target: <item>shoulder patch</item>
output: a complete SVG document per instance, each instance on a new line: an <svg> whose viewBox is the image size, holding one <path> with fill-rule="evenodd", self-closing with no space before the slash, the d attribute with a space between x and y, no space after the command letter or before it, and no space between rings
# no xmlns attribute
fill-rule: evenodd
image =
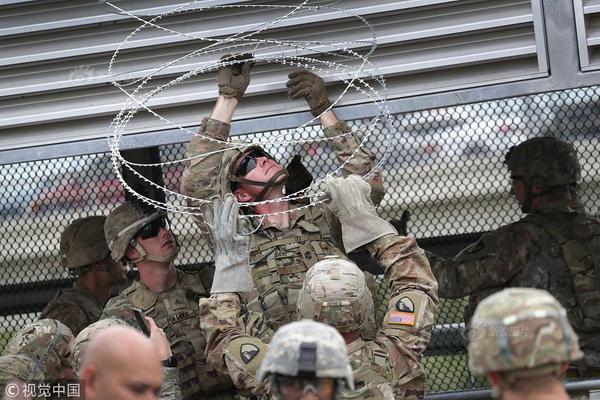
<svg viewBox="0 0 600 400"><path fill-rule="evenodd" d="M259 353L260 351L258 347L251 343L245 343L241 345L240 350L240 357L242 361L246 364L250 363Z"/></svg>
<svg viewBox="0 0 600 400"><path fill-rule="evenodd" d="M405 297L400 298L396 303L396 307L397 311L413 313L415 312L415 307L414 303L410 298L405 296Z"/></svg>

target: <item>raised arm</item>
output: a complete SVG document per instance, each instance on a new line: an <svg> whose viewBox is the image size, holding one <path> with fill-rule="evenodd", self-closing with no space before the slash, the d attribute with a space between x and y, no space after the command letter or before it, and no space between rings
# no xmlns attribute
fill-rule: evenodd
<svg viewBox="0 0 600 400"><path fill-rule="evenodd" d="M343 169L343 175L347 176L351 174L364 175L375 167L375 156L372 151L364 147L360 147L361 142L344 121L340 120L331 108L332 104L328 97L324 82L319 76L303 68L298 68L289 73L287 85L290 95L293 99L304 97L309 105L313 116L319 117L324 129L324 133L326 137L332 138L331 143L339 163L342 164L348 160ZM381 173L376 171L368 181L371 188L371 199L375 205L379 204L385 193Z"/></svg>
<svg viewBox="0 0 600 400"><path fill-rule="evenodd" d="M249 84L252 65L252 55L248 54L233 56L225 56L220 60L225 63L218 71L217 78L219 93L216 103L209 117L203 119L200 130L201 136L194 136L188 145L185 158L195 157L186 163L181 182L181 193L191 197L201 199L209 199L214 195L219 194L223 195L229 191L229 187L221 181L221 171L228 172L230 166L223 162L227 152L219 151L225 148L225 144L205 138L210 138L225 141L229 140L230 126L237 105ZM208 232L200 217L197 221L203 231ZM198 206L198 202L190 200L187 205Z"/></svg>

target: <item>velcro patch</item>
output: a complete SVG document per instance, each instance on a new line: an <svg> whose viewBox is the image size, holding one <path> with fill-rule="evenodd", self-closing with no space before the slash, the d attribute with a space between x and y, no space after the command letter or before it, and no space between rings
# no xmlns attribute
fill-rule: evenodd
<svg viewBox="0 0 600 400"><path fill-rule="evenodd" d="M410 298L405 296L405 297L400 298L396 303L396 307L397 311L412 313L416 312L415 311L415 307L414 303Z"/></svg>
<svg viewBox="0 0 600 400"><path fill-rule="evenodd" d="M241 345L240 350L240 357L242 361L246 364L250 363L258 354L260 351L258 347L253 344L249 343L245 343Z"/></svg>
<svg viewBox="0 0 600 400"><path fill-rule="evenodd" d="M409 312L391 311L389 315L387 323L397 325L416 326L415 325L416 320L414 312Z"/></svg>

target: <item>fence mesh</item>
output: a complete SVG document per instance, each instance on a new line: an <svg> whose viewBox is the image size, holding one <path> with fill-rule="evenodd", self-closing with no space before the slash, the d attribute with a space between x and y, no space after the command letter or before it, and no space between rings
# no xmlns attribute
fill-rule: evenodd
<svg viewBox="0 0 600 400"><path fill-rule="evenodd" d="M570 141L577 149L583 169L580 194L590 213L598 215L600 204L599 176L600 86L421 111L398 115L388 124L378 122L376 132L367 138L366 143L383 162L387 193L379 208L380 215L389 220L397 219L408 209L412 215L407 227L409 234L419 239L488 231L521 218L519 208L509 193L510 185L507 173L502 163L508 148L528 138L548 134ZM31 306L31 297L46 289L68 284L68 273L60 267L59 244L61 231L75 218L96 214L105 214L125 199L123 189L113 170L108 154L90 155L0 166L0 226L4 235L4 245L0 257L2 294L12 299L11 307L4 304L0 318L0 353L13 333L36 317L42 306ZM424 362L428 375L430 392L453 391L484 386L484 380L469 375L461 324L465 299L442 300L432 341ZM256 134L244 139L269 143L290 138L308 140L304 143L264 146L284 165L296 154L301 154L305 164L316 179L336 169L336 162L326 143L319 141L321 129L314 127L301 131L273 131ZM182 245L178 263L188 265L210 261L211 253L188 215L171 215L172 225ZM172 190L177 190L183 165L168 165L163 170L165 185ZM182 158L186 144L161 146L161 160L170 161ZM364 130L370 120L347 121L356 131ZM380 285L377 296L384 305L387 294L385 285ZM177 201L174 196L167 195L167 201Z"/></svg>

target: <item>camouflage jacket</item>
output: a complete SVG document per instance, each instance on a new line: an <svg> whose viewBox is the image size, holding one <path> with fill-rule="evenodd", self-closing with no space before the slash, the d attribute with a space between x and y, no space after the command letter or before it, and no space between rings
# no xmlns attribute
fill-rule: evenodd
<svg viewBox="0 0 600 400"><path fill-rule="evenodd" d="M205 350L206 342L201 330L198 315L198 299L207 296L209 292L199 273L182 272L178 270L176 284L173 289L160 293L156 293L151 291L138 281L134 281L131 286L125 289L117 296L109 300L103 311L102 318L114 317L130 321L134 325L131 307L141 308L145 315L153 318L158 326L163 329L171 346L173 353L177 358L182 395L184 399L228 399L233 397L235 390L233 383L228 376L219 374L206 363Z"/></svg>
<svg viewBox="0 0 600 400"><path fill-rule="evenodd" d="M255 312L264 312L274 329L285 323L296 319L295 307L298 293L307 270L318 261L329 255L345 257L340 239L339 223L325 207L318 206L305 208L296 208L290 204L290 227L283 230L267 222L261 223L253 237L250 260L254 282L257 292L247 299L248 309ZM223 191L219 177L221 169L231 167L224 164L222 151L206 156L201 156L208 152L213 152L225 148L222 143L208 140L201 136L195 136L188 146L186 157L191 158L183 174L181 188L183 193L193 198L208 199ZM347 125L341 121L333 127L324 128L325 136L332 137L333 148L340 163L350 160L343 169L345 174L353 173L364 174L375 166L373 154L364 148L359 148L360 141L353 135ZM225 123L210 119L204 119L202 134L209 137L224 141L228 139L230 126ZM370 182L372 189L372 197L376 203L382 199L383 187L380 175L376 174ZM199 217L197 222L202 232L207 233L208 229Z"/></svg>
<svg viewBox="0 0 600 400"><path fill-rule="evenodd" d="M58 320L70 328L75 337L82 329L95 322L98 321L103 309L103 305L88 291L77 281L75 281L72 288L59 290L40 314L39 319L50 318Z"/></svg>
<svg viewBox="0 0 600 400"><path fill-rule="evenodd" d="M342 393L341 398L364 399L422 399L425 392L425 374L420 364L421 357L429 341L438 303L437 284L425 255L413 238L393 235L388 235L370 244L368 248L384 270L386 281L390 284L392 292L387 312L375 340L360 338L347 345L355 379L356 391L351 393ZM200 301L200 320L207 337L207 350L209 362L222 371L237 369L234 376L240 378L239 383L250 384L246 388L259 395L264 395L264 389L252 379L266 352L265 345L258 338L249 336L236 322L236 317L241 313L242 302L236 293L218 293ZM230 318L220 318L227 314Z"/></svg>
<svg viewBox="0 0 600 400"><path fill-rule="evenodd" d="M477 304L484 298L506 287L532 287L546 290L556 297L567 310L570 322L580 337L580 343L586 355L586 364L600 368L600 277L597 273L600 269L600 222L586 213L583 205L576 201L559 201L546 204L518 221L483 235L479 240L466 248L450 261L428 253L433 271L440 284L440 296L447 298L470 296L464 319L469 320Z"/></svg>

